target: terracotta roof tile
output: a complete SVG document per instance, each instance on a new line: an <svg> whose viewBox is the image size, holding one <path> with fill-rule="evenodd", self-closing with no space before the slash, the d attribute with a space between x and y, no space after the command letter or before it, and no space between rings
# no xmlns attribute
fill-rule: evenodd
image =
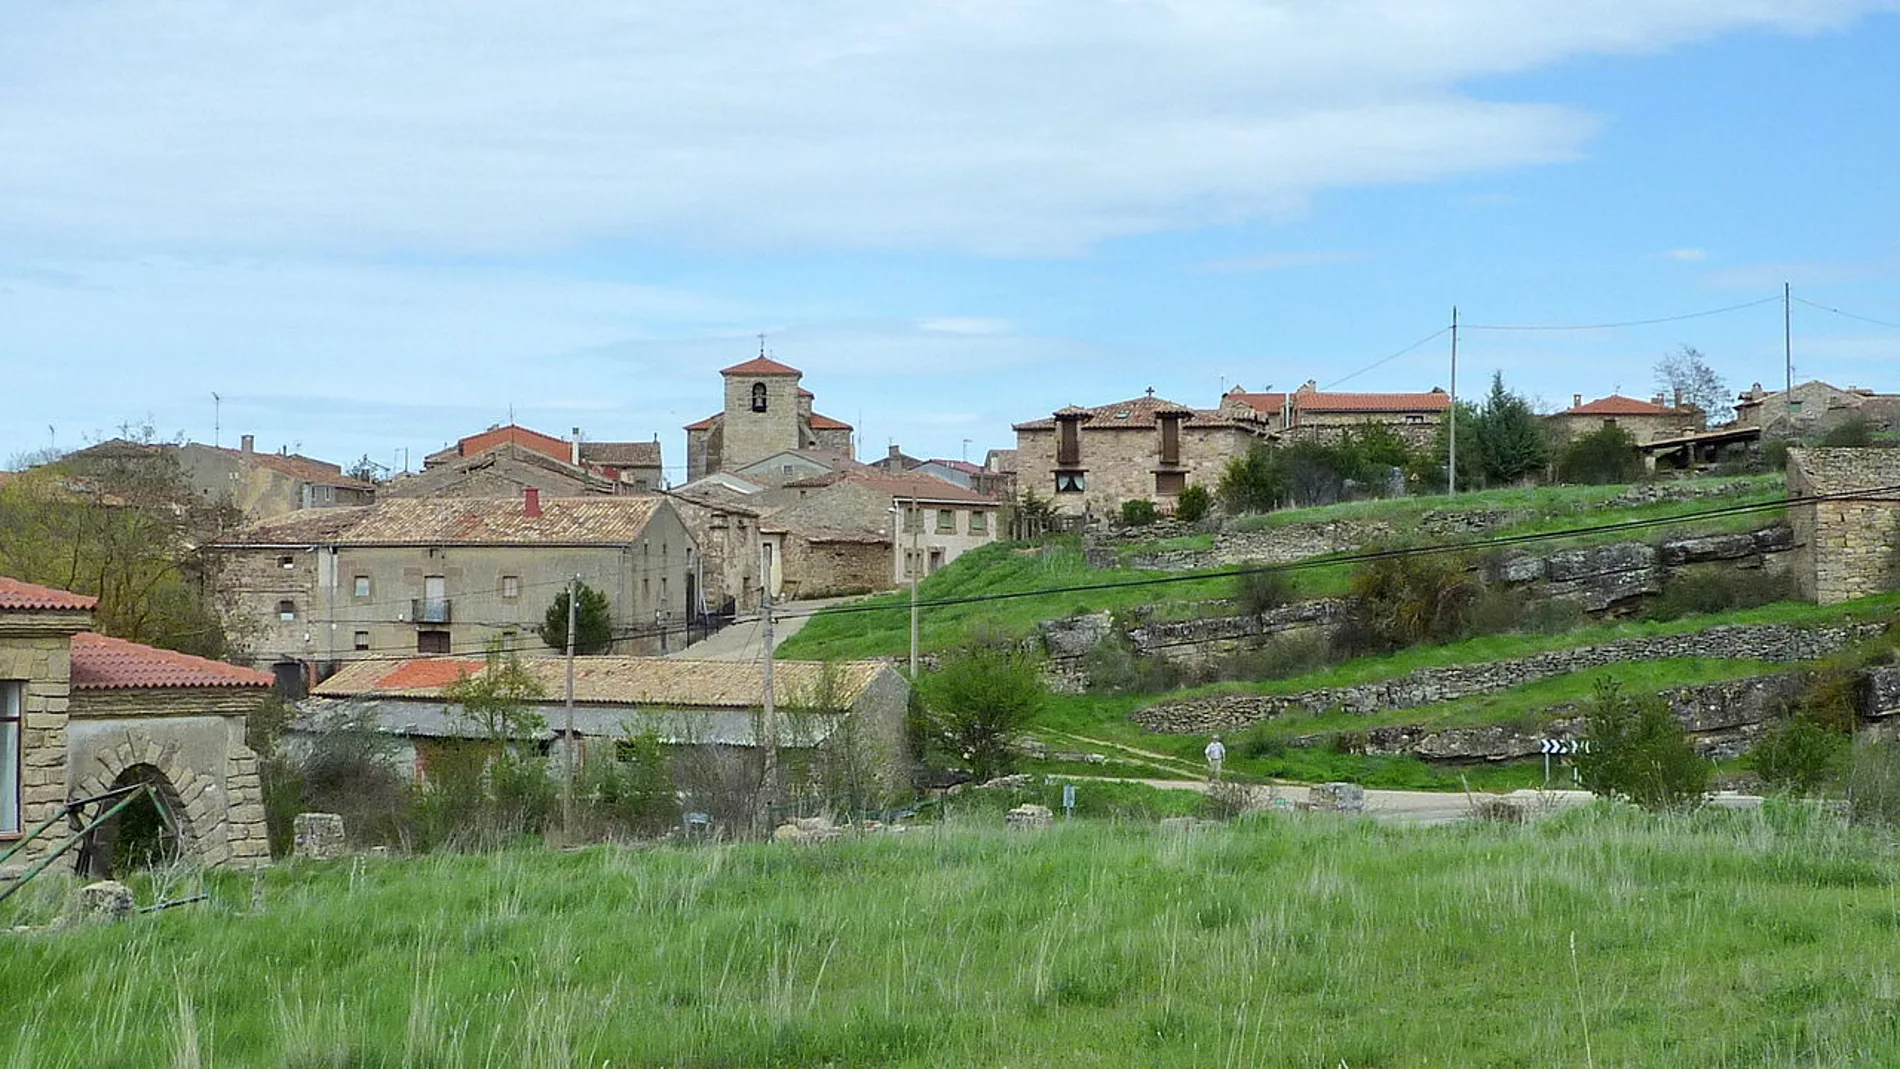
<svg viewBox="0 0 1900 1069"><path fill-rule="evenodd" d="M90 632L74 634L71 647L71 682L74 690L227 687L269 687L275 682L269 673L172 651L164 650Z"/></svg>
<svg viewBox="0 0 1900 1069"><path fill-rule="evenodd" d="M429 659L404 661L377 678L375 685L381 690L390 691L439 688L455 682L462 677L476 675L485 668L485 661L476 660Z"/></svg>
<svg viewBox="0 0 1900 1069"><path fill-rule="evenodd" d="M851 424L814 412L809 419L809 425L816 430L849 430L853 429Z"/></svg>
<svg viewBox="0 0 1900 1069"><path fill-rule="evenodd" d="M618 467L658 466L662 462L660 442L654 441L613 442L582 441L581 456L584 463Z"/></svg>
<svg viewBox="0 0 1900 1069"><path fill-rule="evenodd" d="M1559 415L1608 416L1675 415L1677 410L1663 405L1615 394L1563 410Z"/></svg>
<svg viewBox="0 0 1900 1069"><path fill-rule="evenodd" d="M936 477L925 474L890 474L873 470L848 472L844 478L850 481L890 495L895 498L914 498L930 502L952 502L976 504L996 504L996 499Z"/></svg>
<svg viewBox="0 0 1900 1069"><path fill-rule="evenodd" d="M686 425L682 428L689 431L702 430L709 430L721 423L723 419L723 412L711 415L693 423Z"/></svg>
<svg viewBox="0 0 1900 1069"><path fill-rule="evenodd" d="M371 506L301 510L250 526L232 544L245 545L302 545L332 542L353 545L428 545L451 544L532 545L626 544L638 539L664 498L656 494L541 498L541 516L527 517L523 499L489 500L441 498L392 499Z"/></svg>
<svg viewBox="0 0 1900 1069"><path fill-rule="evenodd" d="M761 356L721 370L721 375L748 375L752 376L803 375L799 370L766 357Z"/></svg>
<svg viewBox="0 0 1900 1069"><path fill-rule="evenodd" d="M1295 410L1313 413L1367 413L1440 412L1450 409L1449 394L1437 390L1421 393L1344 393L1301 390L1290 394ZM1289 396L1286 392L1258 393L1231 391L1224 397L1238 400L1258 412L1271 415L1281 412Z"/></svg>
<svg viewBox="0 0 1900 1069"><path fill-rule="evenodd" d="M84 611L92 609L96 604L98 598L0 576L0 610L49 611Z"/></svg>
<svg viewBox="0 0 1900 1069"><path fill-rule="evenodd" d="M1082 427L1086 430L1137 428L1152 429L1158 425L1157 417L1164 413L1185 413L1182 427L1199 429L1203 428L1250 425L1236 419L1232 414L1211 410L1197 410L1160 397L1144 396L1112 404L1089 407L1071 405L1057 411L1056 415L1074 415L1082 417ZM1054 428L1056 419L1052 416L1013 425L1015 430L1045 430Z"/></svg>
<svg viewBox="0 0 1900 1069"><path fill-rule="evenodd" d="M751 662L617 656L587 656L575 660L575 700L581 703L705 707L750 708L762 704L762 677ZM434 696L455 679L471 661L414 658L391 669L386 662L351 663L311 692L320 698L389 693L391 678L401 682L437 677L439 684L415 683L399 688L406 697ZM828 672L835 686L833 699L846 704L856 700L888 663L873 661L823 663L780 660L773 665L777 699L789 705L808 700L820 691ZM541 683L548 702L556 702L564 687L564 659L555 657L525 657L521 664Z"/></svg>

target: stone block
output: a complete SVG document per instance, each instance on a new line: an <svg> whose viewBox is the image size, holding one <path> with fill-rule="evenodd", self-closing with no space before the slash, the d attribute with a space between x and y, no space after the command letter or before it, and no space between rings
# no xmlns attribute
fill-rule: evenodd
<svg viewBox="0 0 1900 1069"><path fill-rule="evenodd" d="M1364 789L1358 785L1345 782L1333 782L1312 786L1309 797L1311 808L1316 811L1335 812L1363 812L1365 802Z"/></svg>
<svg viewBox="0 0 1900 1069"><path fill-rule="evenodd" d="M1041 830L1051 827L1054 820L1053 813L1048 807L1034 804L1027 804L1010 809L1005 815L1005 827L1014 830Z"/></svg>
<svg viewBox="0 0 1900 1069"><path fill-rule="evenodd" d="M343 819L340 815L327 813L301 813L293 819L293 856L318 860L329 860L341 857L348 851Z"/></svg>
<svg viewBox="0 0 1900 1069"><path fill-rule="evenodd" d="M65 917L65 924L79 924L124 920L135 912L132 891L125 884L108 880L85 885L77 890L70 910Z"/></svg>

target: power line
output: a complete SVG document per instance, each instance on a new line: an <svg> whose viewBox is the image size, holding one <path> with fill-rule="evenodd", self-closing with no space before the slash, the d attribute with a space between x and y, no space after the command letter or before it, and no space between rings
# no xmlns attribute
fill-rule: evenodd
<svg viewBox="0 0 1900 1069"><path fill-rule="evenodd" d="M1875 325L1896 329L1900 329L1900 323L1891 322L1846 311L1842 309L1821 304L1798 297L1793 297L1794 301L1803 305L1847 318Z"/></svg>
<svg viewBox="0 0 1900 1069"><path fill-rule="evenodd" d="M1469 330L1510 331L1582 331L1611 329L1667 323L1719 315L1782 301L1782 295L1775 295L1757 300L1713 309L1660 317L1628 321L1581 324L1465 324L1462 329Z"/></svg>
<svg viewBox="0 0 1900 1069"><path fill-rule="evenodd" d="M1413 351L1443 335L1452 328L1443 327L1401 349L1379 360L1330 383L1322 388L1326 390L1330 390L1367 372L1371 371Z"/></svg>

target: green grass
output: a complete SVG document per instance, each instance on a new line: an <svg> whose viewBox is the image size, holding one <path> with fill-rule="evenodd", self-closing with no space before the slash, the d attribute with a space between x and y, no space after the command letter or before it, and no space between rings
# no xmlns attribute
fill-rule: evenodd
<svg viewBox="0 0 1900 1069"><path fill-rule="evenodd" d="M212 903L58 935L0 935L1 1065L49 1069L101 1066L398 1067L1084 1066L1415 1067L1517 1066L1872 1067L1900 1064L1899 967L1887 952L1900 932L1900 862L1888 844L1794 808L1664 818L1595 806L1528 825L1402 828L1360 819L1267 815L1188 836L1141 825L1079 821L1036 835L954 825L808 847L614 848L285 866L264 878L264 913L249 916L250 878L215 875Z"/></svg>

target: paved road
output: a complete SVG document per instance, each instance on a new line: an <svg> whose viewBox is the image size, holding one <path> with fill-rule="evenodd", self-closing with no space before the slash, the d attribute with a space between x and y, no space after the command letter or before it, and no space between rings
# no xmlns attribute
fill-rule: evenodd
<svg viewBox="0 0 1900 1069"><path fill-rule="evenodd" d="M1400 823L1431 825L1451 823L1471 816L1472 797L1459 793L1370 789L1365 791L1365 811L1368 816ZM1586 791L1566 790L1537 791L1525 789L1502 795L1522 805L1533 816L1588 803L1594 797ZM1310 787L1292 785L1252 786L1257 802L1264 806L1296 806L1309 800ZM1142 783L1165 789L1208 790L1209 784L1204 781L1099 777L1104 780ZM1710 804L1725 808L1753 808L1762 804L1761 797L1721 791L1711 798ZM1084 777L1062 777L1087 781Z"/></svg>
<svg viewBox="0 0 1900 1069"><path fill-rule="evenodd" d="M762 655L762 628L757 618L740 620L702 641L669 655L680 659L746 661L759 659ZM775 607L774 649L802 628L811 613L825 606L856 600L852 597L785 602Z"/></svg>

